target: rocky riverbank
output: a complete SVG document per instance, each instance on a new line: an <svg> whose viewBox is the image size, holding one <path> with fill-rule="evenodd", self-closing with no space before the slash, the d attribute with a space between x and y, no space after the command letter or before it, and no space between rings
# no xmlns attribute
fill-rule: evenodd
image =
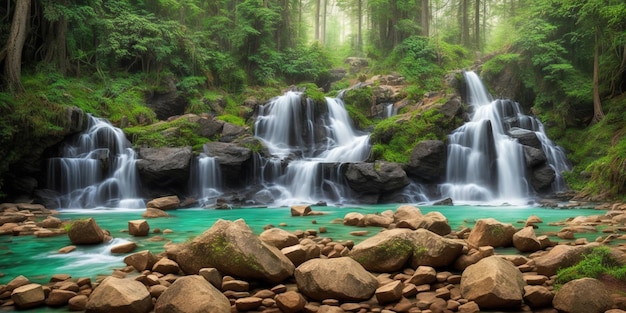
<svg viewBox="0 0 626 313"><path fill-rule="evenodd" d="M37 308L42 306L64 307L71 311L102 312L357 312L477 312L481 311L546 312L626 312L626 282L607 278L574 280L555 289L556 270L575 264L596 247L608 246L616 259L626 266L626 212L622 204L606 205L593 216L576 216L557 223L561 231L544 233L540 216L528 216L517 225L503 223L491 218L477 220L472 228L451 229L445 216L437 212L423 213L416 207L406 205L376 214L347 213L342 222L346 225L356 225L376 234L357 244L350 240L334 240L326 235L324 227L292 232L270 225L259 235L255 235L243 220L232 221L220 220L200 235L184 243L164 245L163 251L140 251L129 254L124 260L125 266L108 275L92 279L56 272L47 284L32 283L26 276L19 276L0 286L0 303L5 310ZM53 216L55 212L42 207L22 204L2 204L1 208L0 229L4 235L32 235L41 237L67 234L74 245L109 241L110 233L100 228L94 219L74 221L71 226ZM172 209L172 197L149 203L148 216L162 216L168 214L158 207ZM133 220L128 223L130 235L146 236L149 220ZM306 206L292 206L292 217L319 213ZM582 232L600 232L594 243L578 237ZM500 254L500 247L514 247L519 254Z"/></svg>

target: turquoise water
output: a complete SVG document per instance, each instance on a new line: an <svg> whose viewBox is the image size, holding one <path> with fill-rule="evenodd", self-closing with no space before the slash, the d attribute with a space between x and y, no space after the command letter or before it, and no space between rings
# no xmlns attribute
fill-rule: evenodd
<svg viewBox="0 0 626 313"><path fill-rule="evenodd" d="M56 250L71 244L66 235L50 238L36 238L32 236L0 236L0 278L0 284L5 284L16 276L21 274L36 282L46 283L52 274L67 273L75 277L95 277L99 274L110 274L113 269L124 267L123 259L125 255L111 255L109 251L111 246L130 240L136 242L139 246L136 251L147 249L157 253L163 251L163 245L169 241L177 243L184 242L210 228L217 219L235 220L242 217L257 235L263 231L263 227L270 224L276 226L282 223L287 224L283 228L289 231L326 228L328 232L321 235L336 240L352 240L358 243L381 230L375 227L362 228L345 226L332 220L341 219L348 212L373 213L396 209L399 205L376 205L374 206L314 207L312 209L326 214L318 216L292 217L289 208L239 208L230 210L184 209L169 211L171 217L148 220L151 230L149 237L132 237L125 231L129 220L140 219L144 210L97 210L63 211L58 217L65 220L93 217L102 228L109 230L114 239L111 243L93 246L78 246L76 250L68 254L58 254ZM604 212L590 209L552 209L528 207L466 206L420 206L421 212L439 211L447 217L452 228L457 229L463 226L472 227L477 219L493 217L500 221L510 223L518 227L529 215L537 215L545 221L536 232L557 231L560 227L548 226L547 223L581 215L605 214ZM368 236L358 237L348 234L356 230L369 230ZM173 230L173 232L156 234L151 232L156 228ZM591 241L601 233L586 235ZM160 237L163 241L152 241Z"/></svg>

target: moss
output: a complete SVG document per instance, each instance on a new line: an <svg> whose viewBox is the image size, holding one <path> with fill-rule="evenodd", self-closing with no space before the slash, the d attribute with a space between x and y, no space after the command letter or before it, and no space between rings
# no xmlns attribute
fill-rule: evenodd
<svg viewBox="0 0 626 313"><path fill-rule="evenodd" d="M373 89L369 86L358 88L353 88L345 91L343 97L344 103L352 105L358 109L360 113L367 116L374 101Z"/></svg>
<svg viewBox="0 0 626 313"><path fill-rule="evenodd" d="M298 85L299 88L304 89L304 96L311 99L316 102L326 102L325 97L326 97L322 90L316 85L312 83L304 83L306 84L302 84Z"/></svg>
<svg viewBox="0 0 626 313"><path fill-rule="evenodd" d="M607 275L619 280L626 282L626 267L621 264L611 252L610 248L603 246L599 247L596 247L584 255L581 261L574 265L557 271L557 277L555 280L555 289L559 289L564 284L573 280L587 277L594 278L598 278L602 275Z"/></svg>
<svg viewBox="0 0 626 313"><path fill-rule="evenodd" d="M182 117L171 121L158 123L151 125L130 127L123 129L126 135L135 147L170 147L191 146L195 149L200 149L203 144L211 141L210 138L203 137L198 134L199 125L186 117Z"/></svg>
<svg viewBox="0 0 626 313"><path fill-rule="evenodd" d="M219 116L218 115L217 119L225 122L240 126L245 126L245 121L242 117L236 116L230 114L227 114Z"/></svg>

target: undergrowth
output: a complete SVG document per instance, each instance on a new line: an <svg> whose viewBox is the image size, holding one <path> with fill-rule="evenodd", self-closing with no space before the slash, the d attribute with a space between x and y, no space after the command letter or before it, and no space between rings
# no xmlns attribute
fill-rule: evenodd
<svg viewBox="0 0 626 313"><path fill-rule="evenodd" d="M564 284L573 280L587 277L592 278L598 278L603 275L608 275L616 279L626 282L626 266L623 266L611 253L611 249L603 246L594 248L588 253L584 255L582 260L575 265L558 270L556 279L555 280L555 288L558 289Z"/></svg>

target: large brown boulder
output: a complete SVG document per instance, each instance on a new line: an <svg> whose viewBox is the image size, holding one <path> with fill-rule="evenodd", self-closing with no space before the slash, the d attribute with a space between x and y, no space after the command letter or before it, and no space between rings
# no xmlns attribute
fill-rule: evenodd
<svg viewBox="0 0 626 313"><path fill-rule="evenodd" d="M151 208L158 209L164 211L176 209L180 206L180 199L175 195L171 195L173 196L168 196L156 198L149 201L146 205L147 208Z"/></svg>
<svg viewBox="0 0 626 313"><path fill-rule="evenodd" d="M411 176L427 182L438 182L445 173L446 151L446 146L443 141L437 140L425 140L418 143L412 150L409 162L405 168L406 172Z"/></svg>
<svg viewBox="0 0 626 313"><path fill-rule="evenodd" d="M467 240L469 244L475 247L487 246L498 247L508 247L512 245L513 236L516 231L512 224L503 223L491 218L484 219L478 219Z"/></svg>
<svg viewBox="0 0 626 313"><path fill-rule="evenodd" d="M298 244L299 240L297 236L285 230L278 228L271 228L264 231L259 235L259 239L266 243L276 247L276 248L281 249Z"/></svg>
<svg viewBox="0 0 626 313"><path fill-rule="evenodd" d="M408 177L400 164L380 161L373 163L350 163L346 165L346 169L344 174L350 187L357 192L367 194L379 194L383 192L387 192L400 189L408 185L409 181Z"/></svg>
<svg viewBox="0 0 626 313"><path fill-rule="evenodd" d="M570 313L601 313L611 308L613 302L611 296L602 282L592 278L584 278L571 281L565 284L559 289L554 297L553 302L553 307L561 312Z"/></svg>
<svg viewBox="0 0 626 313"><path fill-rule="evenodd" d="M558 269L572 266L579 262L582 258L584 253L589 252L594 247L600 246L598 243L591 243L591 244L576 246L562 245L558 245L554 247L546 253L534 258L533 259L535 263L537 273L541 275L550 276L555 275Z"/></svg>
<svg viewBox="0 0 626 313"><path fill-rule="evenodd" d="M361 264L367 270L373 272L393 272L403 269L412 256L414 247L413 242L415 238L413 231L406 229L390 229L392 230L383 231L369 238L354 246L349 255L352 258Z"/></svg>
<svg viewBox="0 0 626 313"><path fill-rule="evenodd" d="M543 247L540 242L537 238L535 234L534 230L532 226L527 226L513 235L513 246L517 249L522 252L534 252L539 250Z"/></svg>
<svg viewBox="0 0 626 313"><path fill-rule="evenodd" d="M194 275L179 278L159 296L156 302L154 312L157 313L199 313L203 312L220 313L231 313L231 306L229 300L217 289L210 283L201 276Z"/></svg>
<svg viewBox="0 0 626 313"><path fill-rule="evenodd" d="M295 271L295 278L298 289L305 295L311 298L319 301L327 299L336 299L342 301L363 301L371 298L378 286L378 282L375 277L366 270L357 262L351 258L344 257L329 259L312 259L300 265Z"/></svg>
<svg viewBox="0 0 626 313"><path fill-rule="evenodd" d="M400 270L410 264L411 267L416 268L421 265L436 267L441 267L451 265L461 253L463 246L459 243L443 237L425 229L419 229L414 231L399 228L381 232L367 239L353 247L349 256L357 261L368 270L374 272L391 272Z"/></svg>
<svg viewBox="0 0 626 313"><path fill-rule="evenodd" d="M93 291L89 297L86 307L86 313L107 313L111 312L124 313L147 313L151 311L153 306L152 298L147 288L141 283L133 279L123 279L110 276L104 279Z"/></svg>
<svg viewBox="0 0 626 313"><path fill-rule="evenodd" d="M74 220L68 232L68 236L73 245L90 244L99 244L105 241L105 233L99 226L93 218L87 218L89 219Z"/></svg>
<svg viewBox="0 0 626 313"><path fill-rule="evenodd" d="M462 275L460 288L463 296L467 300L476 302L481 309L503 309L519 307L522 303L525 283L523 279L522 274L512 263L497 256L492 256L483 259L476 263L466 268Z"/></svg>
<svg viewBox="0 0 626 313"><path fill-rule="evenodd" d="M173 249L168 250L168 257L176 261L184 272L190 274L197 274L201 268L215 268L224 274L242 278L259 279L276 283L285 280L293 274L294 266L289 259L282 254L278 249L261 241L242 219L233 222L220 219L209 229L188 243L183 244Z"/></svg>
<svg viewBox="0 0 626 313"><path fill-rule="evenodd" d="M45 299L44 291L42 286L34 283L30 283L16 288L11 292L11 298L14 302L17 308L22 309L26 309L36 307L44 303Z"/></svg>

